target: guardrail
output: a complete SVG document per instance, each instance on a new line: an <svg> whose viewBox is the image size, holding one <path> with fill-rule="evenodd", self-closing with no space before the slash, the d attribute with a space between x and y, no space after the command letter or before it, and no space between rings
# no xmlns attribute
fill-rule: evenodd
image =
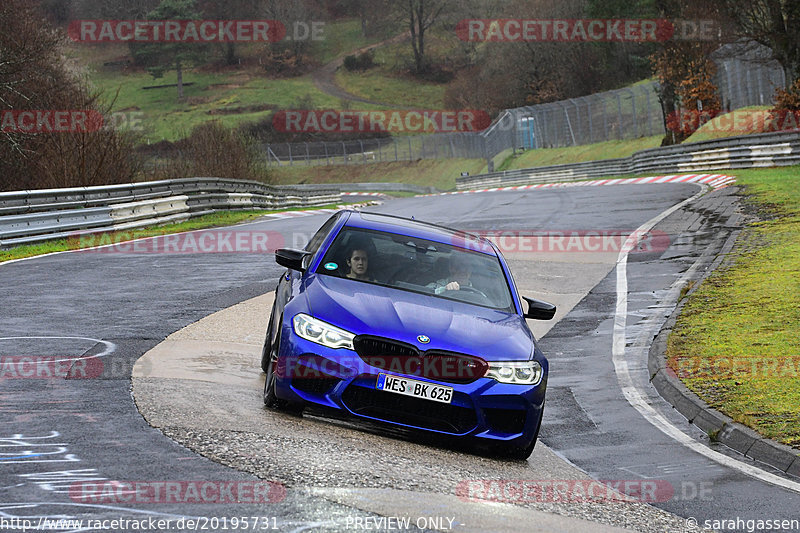
<svg viewBox="0 0 800 533"><path fill-rule="evenodd" d="M783 166L800 164L800 132L769 133L734 137L639 151L627 158L614 159L504 171L465 177L456 178L456 185L459 190L477 188L508 186L551 181L574 181L592 178L654 172L683 172L760 167Z"/></svg>
<svg viewBox="0 0 800 533"><path fill-rule="evenodd" d="M210 178L193 178L106 186L6 192L0 194L0 249L89 233L128 229L180 221L221 210L238 209L274 209L323 205L341 202L341 193L336 187L320 186L273 186L251 181Z"/></svg>

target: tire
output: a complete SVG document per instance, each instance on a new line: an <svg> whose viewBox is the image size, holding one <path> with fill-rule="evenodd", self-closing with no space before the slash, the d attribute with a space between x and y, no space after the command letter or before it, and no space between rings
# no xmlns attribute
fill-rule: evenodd
<svg viewBox="0 0 800 533"><path fill-rule="evenodd" d="M264 403L266 407L273 409L285 411L299 415L303 412L303 405L294 403L278 398L276 392L276 377L274 372L280 346L280 329L274 343L267 348L268 340L265 344L264 351L265 356L262 356L262 360L266 358L266 371L264 394ZM282 324L282 318L279 324Z"/></svg>
<svg viewBox="0 0 800 533"><path fill-rule="evenodd" d="M262 368L266 372L264 395L264 403L267 407L276 408L280 405L275 391L276 383L275 368L280 345L280 331L272 344L269 340L272 335L268 335L262 354Z"/></svg>
<svg viewBox="0 0 800 533"><path fill-rule="evenodd" d="M269 319L268 328L263 349L262 350L261 365L261 369L266 373L268 370L269 358L271 347L272 332L274 320L273 320L277 302L274 302L272 310Z"/></svg>

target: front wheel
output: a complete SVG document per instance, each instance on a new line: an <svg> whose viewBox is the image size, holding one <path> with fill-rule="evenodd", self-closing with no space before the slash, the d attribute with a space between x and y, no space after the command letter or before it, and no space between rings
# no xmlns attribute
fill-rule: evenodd
<svg viewBox="0 0 800 533"><path fill-rule="evenodd" d="M278 357L280 346L280 329L279 329L274 342L268 346L265 343L264 352L266 354L266 364L265 373L264 404L269 408L287 411L298 415L302 413L303 409L303 404L295 404L282 399L278 398L276 392L276 381L277 377L275 372L278 362ZM282 324L282 320L277 324Z"/></svg>
<svg viewBox="0 0 800 533"><path fill-rule="evenodd" d="M271 344L272 335L272 331L274 323L274 316L277 305L277 296L276 300L273 304L269 319L267 332L263 349L262 348L261 367L264 372L268 372L269 362L269 358L271 354L272 342Z"/></svg>

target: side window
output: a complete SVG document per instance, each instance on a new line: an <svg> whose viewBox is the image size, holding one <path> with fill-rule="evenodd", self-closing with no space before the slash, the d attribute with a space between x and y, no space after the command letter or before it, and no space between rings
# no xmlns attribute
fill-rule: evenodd
<svg viewBox="0 0 800 533"><path fill-rule="evenodd" d="M323 225L312 237L305 249L315 255L325 238L331 230L336 222L338 216L334 215L326 221Z"/></svg>

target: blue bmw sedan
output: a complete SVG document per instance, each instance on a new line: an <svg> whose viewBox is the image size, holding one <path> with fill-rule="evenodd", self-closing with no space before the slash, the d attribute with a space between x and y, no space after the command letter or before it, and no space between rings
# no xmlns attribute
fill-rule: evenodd
<svg viewBox="0 0 800 533"><path fill-rule="evenodd" d="M549 367L524 318L548 320L555 315L555 305L519 295L503 256L491 241L457 230L394 216L346 210L334 214L313 236L304 250L277 249L276 261L287 269L277 287L261 363L266 374L264 400L267 407L298 411L311 404L340 410L354 417L433 433L470 439L473 444L487 445L499 455L525 460L533 451L542 418Z"/></svg>

